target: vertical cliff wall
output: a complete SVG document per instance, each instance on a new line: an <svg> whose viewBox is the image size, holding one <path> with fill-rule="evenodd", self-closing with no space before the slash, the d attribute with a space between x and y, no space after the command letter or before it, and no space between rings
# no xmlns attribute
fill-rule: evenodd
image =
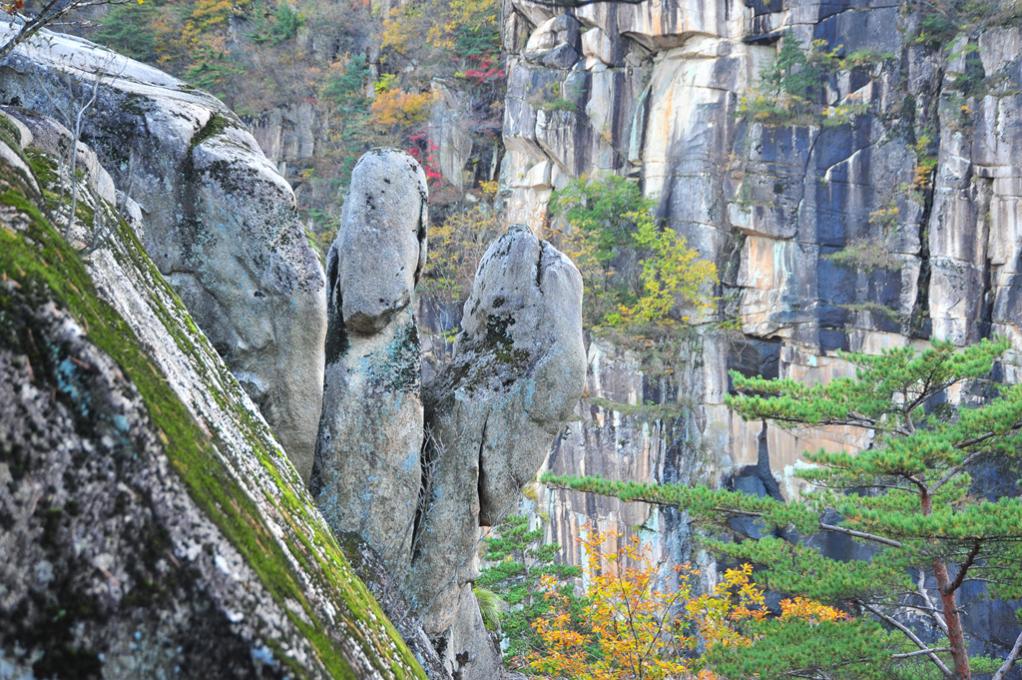
<svg viewBox="0 0 1022 680"><path fill-rule="evenodd" d="M797 494L792 474L803 450L821 447L854 449L865 444L838 430L790 431L743 421L723 406L728 370L816 381L849 372L837 350L873 352L942 337L962 344L995 334L1019 340L1019 132L1020 34L1018 9L1008 3L946 3L950 12L940 13L929 3L864 0L647 0L636 5L608 2L570 10L513 0L505 3L504 42L510 54L504 133L507 155L501 174L509 218L543 230L550 192L574 177L612 173L634 177L657 204L659 216L718 266L721 276L719 308L680 337L667 375L652 374L640 354L598 339L589 344L588 397L547 462L554 471L633 479L722 483L754 493ZM579 559L572 541L588 518L618 528L641 527L658 549L680 560L688 550L684 524L676 514L555 491L540 501L569 560ZM811 58L831 59L812 85L810 110L772 106L763 78L786 44ZM1007 380L1018 379L1013 356L1003 370Z"/></svg>

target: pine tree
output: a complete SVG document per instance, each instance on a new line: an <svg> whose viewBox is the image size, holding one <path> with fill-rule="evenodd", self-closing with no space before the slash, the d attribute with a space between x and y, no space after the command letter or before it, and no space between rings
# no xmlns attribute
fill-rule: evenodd
<svg viewBox="0 0 1022 680"><path fill-rule="evenodd" d="M1008 599L1022 598L1022 498L1003 496L994 500L977 495L970 472L979 464L1009 465L1022 452L1022 385L994 385L989 375L1010 344L1003 341L984 341L961 350L941 341L921 352L905 347L877 355L843 354L857 369L854 377L838 378L822 385L806 385L790 379L749 378L732 373L736 394L727 399L729 406L747 420L769 420L786 427L843 426L864 432L871 444L859 453L816 451L804 455L810 465L795 473L810 483L810 490L790 502L701 487L610 482L602 479L546 476L545 482L561 487L680 507L709 531L708 546L726 558L757 564L756 580L771 591L810 598L850 613L848 620L813 623L776 617L755 624L751 644L717 657L715 670L727 677L943 677L967 680L975 673L993 673L994 680L1005 678L1022 648L1022 634L1005 660L970 657L958 602L959 589L969 580L986 581L990 597ZM870 559L845 561L830 558L798 538L822 532L841 533L870 548ZM754 518L765 530L759 540L722 541L734 517ZM904 621L906 611L929 618L940 639L928 644ZM949 394L961 395L961 406L950 405Z"/></svg>
<svg viewBox="0 0 1022 680"><path fill-rule="evenodd" d="M528 517L515 515L505 519L484 542L484 554L485 566L476 582L477 589L484 589L498 596L506 606L499 618L500 635L503 645L505 663L511 668L519 671L527 669L528 654L546 648L531 624L550 610L552 604L544 595L547 589L554 590L574 606L576 600L572 581L582 573L577 567L561 564L556 558L560 545L543 543L543 528L530 529ZM541 587L541 581L547 583L547 587Z"/></svg>

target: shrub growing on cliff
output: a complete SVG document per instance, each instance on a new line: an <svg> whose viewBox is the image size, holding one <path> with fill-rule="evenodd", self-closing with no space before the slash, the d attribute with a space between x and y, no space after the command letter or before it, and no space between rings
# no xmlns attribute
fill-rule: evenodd
<svg viewBox="0 0 1022 680"><path fill-rule="evenodd" d="M639 328L645 326L668 326L689 320L683 309L703 310L711 306L710 288L716 280L716 266L703 258L677 232L658 223L653 214L653 202L643 196L637 184L621 177L611 176L601 180L577 179L552 195L549 209L567 226L553 229L552 238L577 264L583 276L586 291L584 321L590 327Z"/></svg>
<svg viewBox="0 0 1022 680"><path fill-rule="evenodd" d="M432 227L429 233L429 256L420 285L424 293L444 303L460 303L466 298L471 288L479 262L489 245L504 232L504 227L498 214L481 202L463 211L452 212L441 225Z"/></svg>
<svg viewBox="0 0 1022 680"><path fill-rule="evenodd" d="M527 669L529 653L542 648L542 641L531 625L533 621L547 615L551 608L551 600L543 596L545 592L558 592L566 604L575 601L573 579L581 574L578 568L558 563L557 556L560 545L543 543L543 529L530 529L528 517L518 515L507 517L484 542L486 567L482 570L476 586L497 594L506 606L499 616L499 625L505 662L509 668L516 670ZM541 589L541 581L547 585Z"/></svg>
<svg viewBox="0 0 1022 680"><path fill-rule="evenodd" d="M1007 658L998 660L970 656L958 601L959 590L968 581L987 582L990 596L1008 600L1022 598L1022 574L1016 569L1022 554L1022 499L1009 496L991 500L975 495L970 471L979 463L1002 465L1017 459L1022 448L1022 385L996 386L986 380L1009 343L986 341L961 350L940 341L921 353L908 347L876 355L844 354L857 368L857 375L810 386L788 379L767 380L731 374L737 394L728 398L727 404L747 420L771 420L785 426L839 426L862 431L873 440L868 450L857 453L818 451L805 454L810 465L795 473L814 487L794 503L699 487L618 483L590 478L546 478L554 485L684 508L701 524L724 531L734 517L753 518L761 524L763 538L732 543L707 539L709 547L728 557L761 565L756 580L773 591L810 597L861 616L844 637L795 636L764 623L760 638L737 658L720 661L731 677L770 677L797 672L806 677L927 677L935 671L949 678L968 679L972 673L991 672L999 680L1009 671L1022 647L1021 634ZM836 561L803 543L778 538L794 531L803 536L822 531L846 535L870 548L873 556L867 561ZM931 620L937 639L926 643L901 621L908 610ZM945 396L980 388L989 399L981 406L951 408Z"/></svg>
<svg viewBox="0 0 1022 680"><path fill-rule="evenodd" d="M831 48L826 40L814 40L807 46L801 46L792 31L788 31L782 38L776 58L761 74L761 84L740 102L739 113L751 121L769 125L818 125L831 126L844 124L869 110L866 102L846 100L829 106L825 103L826 87L831 78L840 72L855 69L872 68L890 59L893 55L863 50L854 51L842 57L844 46Z"/></svg>

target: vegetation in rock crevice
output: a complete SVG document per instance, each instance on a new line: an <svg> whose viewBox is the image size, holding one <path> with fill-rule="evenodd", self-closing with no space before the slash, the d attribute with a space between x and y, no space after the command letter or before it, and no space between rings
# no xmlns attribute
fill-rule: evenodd
<svg viewBox="0 0 1022 680"><path fill-rule="evenodd" d="M690 321L690 315L706 311L712 306L712 289L716 282L716 266L699 255L679 233L658 223L653 214L653 202L643 196L637 184L615 175L601 180L581 178L553 193L549 207L555 218L550 235L552 242L572 258L581 271L585 288L584 324L589 328L625 329L636 334L659 327L673 327Z"/></svg>

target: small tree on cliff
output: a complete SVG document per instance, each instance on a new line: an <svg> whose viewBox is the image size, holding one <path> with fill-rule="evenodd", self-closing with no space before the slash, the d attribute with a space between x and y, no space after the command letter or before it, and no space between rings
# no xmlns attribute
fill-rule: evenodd
<svg viewBox="0 0 1022 680"><path fill-rule="evenodd" d="M26 8L26 0L0 0L0 10L14 19L14 32L0 44L0 60L6 58L18 44L29 39L43 28L62 20L69 14L79 10L102 5L143 4L143 0L47 0L30 4L36 6Z"/></svg>
<svg viewBox="0 0 1022 680"><path fill-rule="evenodd" d="M620 483L591 478L546 477L548 484L684 508L700 523L725 531L733 517L756 518L764 527L765 538L735 542L708 540L710 547L728 557L760 565L757 580L771 590L804 596L860 614L841 636L822 636L766 622L753 643L728 658L719 657L717 669L728 677L944 677L965 680L982 671L1000 680L1009 672L1022 648L1021 634L1006 659L970 658L957 594L969 580L986 582L992 598L1022 598L1022 498L1004 497L992 500L975 495L970 470L980 463L1007 464L1022 453L1022 385L996 386L985 381L1009 343L985 341L962 350L941 342L920 353L906 347L876 355L844 354L858 368L855 376L811 386L788 379L770 380L731 374L737 393L727 403L747 420L767 419L788 426L841 426L867 432L873 443L859 454L822 451L805 454L811 466L796 473L814 486L796 503L698 487ZM869 560L839 561L801 542L779 538L793 529L802 535L835 531L871 547ZM907 611L930 619L939 639L927 644L903 620ZM982 386L986 399L982 405L950 407L945 398L952 391L967 395Z"/></svg>

